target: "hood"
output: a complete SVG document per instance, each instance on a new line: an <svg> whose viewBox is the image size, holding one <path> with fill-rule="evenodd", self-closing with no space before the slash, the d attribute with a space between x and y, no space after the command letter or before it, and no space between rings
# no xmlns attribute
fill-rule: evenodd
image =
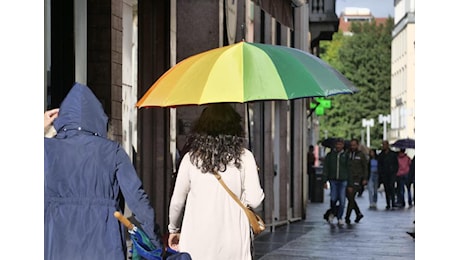
<svg viewBox="0 0 460 260"><path fill-rule="evenodd" d="M107 135L107 128L108 118L103 109L102 105L89 87L76 82L63 101L59 109L59 115L55 120L53 124L58 134L70 130L76 130L85 131L95 135L106 137Z"/></svg>

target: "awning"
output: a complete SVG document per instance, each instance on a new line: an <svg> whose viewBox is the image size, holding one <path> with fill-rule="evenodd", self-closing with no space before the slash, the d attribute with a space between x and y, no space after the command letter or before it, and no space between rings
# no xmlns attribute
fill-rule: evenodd
<svg viewBox="0 0 460 260"><path fill-rule="evenodd" d="M261 7L261 9L268 13L280 23L294 30L293 12L293 8L299 5L293 3L299 3L303 1L289 0L253 0L253 2Z"/></svg>

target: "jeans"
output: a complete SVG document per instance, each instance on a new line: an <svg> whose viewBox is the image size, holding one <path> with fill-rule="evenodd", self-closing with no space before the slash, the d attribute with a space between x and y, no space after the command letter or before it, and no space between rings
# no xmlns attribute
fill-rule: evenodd
<svg viewBox="0 0 460 260"><path fill-rule="evenodd" d="M344 211L345 206L346 194L347 181L345 179L344 181L340 180L329 180L331 188L330 200L331 208L334 212L337 208L337 217L338 219L342 219ZM337 207L337 201L339 201L338 210Z"/></svg>
<svg viewBox="0 0 460 260"><path fill-rule="evenodd" d="M404 174L406 175L398 176L396 177L397 183L397 204L404 207L405 205L405 188L407 189L408 199L408 204L411 205L412 205L412 199L408 174Z"/></svg>
<svg viewBox="0 0 460 260"><path fill-rule="evenodd" d="M370 174L370 178L367 185L369 196L369 202L371 205L377 203L378 194L379 180L379 176L377 172L373 172Z"/></svg>

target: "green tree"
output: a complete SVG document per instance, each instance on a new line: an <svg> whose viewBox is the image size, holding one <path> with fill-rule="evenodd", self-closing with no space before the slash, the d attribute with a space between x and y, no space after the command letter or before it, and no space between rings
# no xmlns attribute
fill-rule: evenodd
<svg viewBox="0 0 460 260"><path fill-rule="evenodd" d="M344 38L345 37L341 31L338 32L333 34L333 39L330 41L320 41L320 57L325 61L331 65L333 67L340 71L342 71L342 67L339 58L339 50L341 49Z"/></svg>
<svg viewBox="0 0 460 260"><path fill-rule="evenodd" d="M331 97L332 105L320 119L320 129L328 131L328 136L333 136L347 138L361 138L361 131L366 129L362 127L362 118L374 119L374 125L371 129L371 146L377 148L381 143L383 132L383 126L378 123L378 114L390 114L391 80L391 47L393 20L390 16L385 24L377 25L375 21L369 22L360 22L352 23L350 36L344 35L340 32L334 34L332 42L321 42L320 57L347 77L359 89L358 93L351 95L339 95Z"/></svg>

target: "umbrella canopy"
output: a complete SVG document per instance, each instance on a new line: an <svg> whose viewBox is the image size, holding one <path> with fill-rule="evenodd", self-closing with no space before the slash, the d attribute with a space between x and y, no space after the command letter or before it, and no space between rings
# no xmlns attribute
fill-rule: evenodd
<svg viewBox="0 0 460 260"><path fill-rule="evenodd" d="M335 148L335 145L337 138L333 137L331 137L324 139L321 143L321 145L324 147L331 148L331 149ZM350 146L350 141L348 140L344 140L344 149L348 149Z"/></svg>
<svg viewBox="0 0 460 260"><path fill-rule="evenodd" d="M391 146L396 148L403 149L415 149L415 140L410 138L406 138L404 139L399 139L394 142Z"/></svg>
<svg viewBox="0 0 460 260"><path fill-rule="evenodd" d="M183 105L196 105L225 102L234 102L241 103L259 100L287 100L308 97L326 97L339 94L352 94L359 91L352 83L336 70L316 56L301 50L284 46L244 42L234 44L210 50L190 57L173 66L156 81L135 105L139 107L171 107Z"/></svg>

